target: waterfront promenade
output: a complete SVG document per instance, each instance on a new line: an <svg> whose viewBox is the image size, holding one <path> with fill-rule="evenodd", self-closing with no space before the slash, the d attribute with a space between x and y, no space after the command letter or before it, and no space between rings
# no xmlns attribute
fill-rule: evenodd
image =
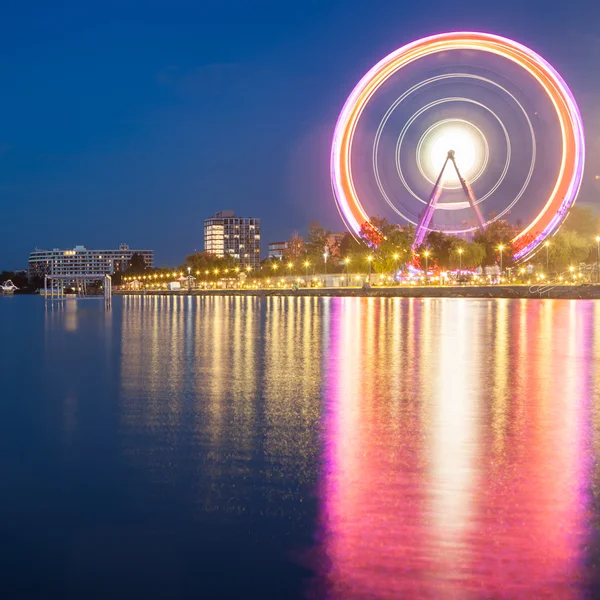
<svg viewBox="0 0 600 600"><path fill-rule="evenodd" d="M565 285L493 285L471 286L397 286L373 287L365 289L361 287L301 288L297 289L285 288L239 289L184 289L175 291L165 290L120 290L113 292L118 295L171 296L296 296L323 297L406 297L423 298L427 297L442 298L518 298L591 299L600 298L600 284Z"/></svg>

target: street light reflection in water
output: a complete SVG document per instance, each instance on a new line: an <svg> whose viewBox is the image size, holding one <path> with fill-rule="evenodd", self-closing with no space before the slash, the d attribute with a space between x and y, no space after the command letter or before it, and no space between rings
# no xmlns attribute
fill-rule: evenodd
<svg viewBox="0 0 600 600"><path fill-rule="evenodd" d="M600 303L560 300L253 297L117 297L108 317L88 304L78 309L76 328L67 310L47 312L40 377L51 383L42 396L33 390L27 397L38 409L25 412L19 440L41 429L49 448L35 499L51 497L42 482L50 480L65 506L58 521L49 501L35 502L36 512L58 526L49 544L68 553L82 524L72 515L80 515L89 533L99 520L114 524L114 543L87 533L85 551L78 549L76 565L62 566L76 577L76 589L86 589L88 573L112 586L115 557L128 539L140 570L132 590L155 592L147 574L160 573L166 595L181 588L218 597L242 597L251 588L262 598L396 599L400 598L471 599L587 598L600 592L597 565L600 481ZM84 472L95 472L95 489L72 500L68 492ZM93 510L99 491L111 490L114 505ZM37 534L25 520L13 524L34 539ZM153 553L160 558L158 571L146 567ZM139 523L133 534L123 523ZM90 364L94 367L94 386L89 383ZM14 477L5 484L18 491Z"/></svg>
<svg viewBox="0 0 600 600"><path fill-rule="evenodd" d="M591 302L422 300L342 299L331 325L328 368L324 370L324 465L321 487L319 556L327 556L327 566L315 581L314 596L336 598L582 598L593 584L594 572L585 566L594 559L585 553L595 537L591 487L596 491L598 474L591 469L597 461L600 389L600 306Z"/></svg>

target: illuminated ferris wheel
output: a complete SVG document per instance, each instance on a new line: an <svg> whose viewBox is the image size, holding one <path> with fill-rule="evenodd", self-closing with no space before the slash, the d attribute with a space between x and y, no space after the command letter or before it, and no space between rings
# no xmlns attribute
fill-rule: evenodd
<svg viewBox="0 0 600 600"><path fill-rule="evenodd" d="M431 230L467 237L501 219L508 221L514 232L515 259L527 259L559 227L573 205L582 182L584 159L584 134L581 116L573 95L557 71L539 55L515 41L486 33L458 32L427 37L404 46L381 60L362 78L345 103L335 128L331 158L331 176L335 198L341 215L349 230L356 236L371 226L371 216L382 216L401 224L413 224L416 247Z"/></svg>

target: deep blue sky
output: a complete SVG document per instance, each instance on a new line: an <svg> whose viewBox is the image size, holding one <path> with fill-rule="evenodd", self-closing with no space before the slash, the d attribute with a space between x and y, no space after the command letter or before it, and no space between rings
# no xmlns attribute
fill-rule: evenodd
<svg viewBox="0 0 600 600"><path fill-rule="evenodd" d="M93 247L113 247L124 241L135 247L155 248L158 263L177 264L203 243L203 219L220 208L262 218L264 242L287 237L293 229L302 230L315 218L337 231L343 228L332 199L328 175L329 144L337 115L349 91L371 65L398 46L427 34L458 29L482 29L515 38L542 54L562 73L580 102L586 126L589 157L584 190L586 202L600 202L600 188L594 181L600 155L600 9L597 2L487 2L346 0L181 2L5 2L0 10L0 198L3 225L0 240L0 268L26 267L28 252L35 247L67 247L80 243Z"/></svg>

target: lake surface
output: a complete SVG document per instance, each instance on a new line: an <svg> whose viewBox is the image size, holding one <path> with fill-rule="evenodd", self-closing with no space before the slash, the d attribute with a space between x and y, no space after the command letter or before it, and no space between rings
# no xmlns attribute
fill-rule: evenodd
<svg viewBox="0 0 600 600"><path fill-rule="evenodd" d="M0 297L2 387L0 394L0 552L3 598L292 598L369 599L591 598L600 596L600 301L247 297L116 297L109 312L100 301L70 301L45 309L41 297Z"/></svg>

